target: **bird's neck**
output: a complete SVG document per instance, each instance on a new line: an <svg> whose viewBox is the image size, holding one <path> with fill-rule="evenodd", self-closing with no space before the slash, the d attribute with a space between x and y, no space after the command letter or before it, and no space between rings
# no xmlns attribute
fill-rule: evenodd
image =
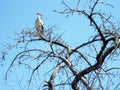
<svg viewBox="0 0 120 90"><path fill-rule="evenodd" d="M41 19L41 18L38 14L37 17L40 21Z"/></svg>
<svg viewBox="0 0 120 90"><path fill-rule="evenodd" d="M38 14L37 17L43 26L43 22L40 16Z"/></svg>

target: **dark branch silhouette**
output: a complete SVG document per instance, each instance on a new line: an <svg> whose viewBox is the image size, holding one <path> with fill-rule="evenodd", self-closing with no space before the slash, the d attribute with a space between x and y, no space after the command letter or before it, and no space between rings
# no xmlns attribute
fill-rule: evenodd
<svg viewBox="0 0 120 90"><path fill-rule="evenodd" d="M105 12L101 11L100 6L109 6L113 7L113 6L105 2L101 2L100 0L91 0L87 1L77 0L75 8L70 5L67 1L63 0L62 0L62 4L64 7L64 9L60 11L61 10L54 10L54 12L64 15L68 16L77 13L79 17L80 15L84 16L88 21L88 26L93 28L94 31L93 35L89 36L88 40L83 42L76 46L72 46L67 43L67 41L64 41L62 37L63 33L61 34L55 33L55 26L47 28L44 31L44 35L40 36L41 37L36 36L36 30L34 29L28 29L24 30L18 34L18 38L14 40L16 40L12 45L10 44L8 45L7 50L3 51L1 59L3 60L7 59L6 54L11 50L17 49L20 48L20 50L14 57L7 71L6 72L6 79L8 79L11 72L14 67L14 65L18 66L23 65L27 67L30 72L28 83L28 88L32 87L32 86L34 79L33 77L37 77L36 73L42 74L44 79L42 82L43 87L39 86L37 86L41 88L39 89L57 90L60 88L74 90L105 90L106 88L111 89L109 86L111 85L112 87L112 83L113 81L114 85L112 88L116 89L120 88L120 82L114 82L114 79L119 78L120 71L119 73L120 69L118 65L113 64L114 61L118 63L119 63L119 57L120 53L119 49L120 45L120 24L118 23L114 23L111 18L113 17L112 14L107 15ZM109 83L106 83L106 79L104 78L107 78ZM32 64L32 63L28 63L34 61L35 65ZM47 68L47 70L44 70L43 66ZM36 81L41 83L41 80ZM84 5L86 5L86 8L84 8ZM81 39L83 38L79 37L77 38Z"/></svg>

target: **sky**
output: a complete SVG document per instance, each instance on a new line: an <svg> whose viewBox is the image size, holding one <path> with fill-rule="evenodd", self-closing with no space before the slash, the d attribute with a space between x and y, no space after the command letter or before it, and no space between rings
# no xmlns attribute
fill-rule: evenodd
<svg viewBox="0 0 120 90"><path fill-rule="evenodd" d="M87 25L85 24L89 22L84 19L85 18L78 18L80 17L76 14L67 18L66 17L65 15L62 15L52 11L55 10L62 10L63 8L61 4L60 0L48 1L50 0L1 0L0 3L0 50L3 50L5 46L5 44L11 42L15 35L15 32L19 32L24 28L34 28L34 25L36 17L36 13L38 12L42 13L43 17L42 18L44 22L45 27L47 28L47 27L56 25L56 27L61 31L59 32L64 32L64 34L63 36L65 41L66 41L71 45L75 46L79 44L80 42L85 41L87 40L86 36L88 36L94 32L92 31L86 31L87 27L83 28L82 26ZM2 66L0 70L0 90L8 90L7 86L4 83L3 77L12 57L10 57L9 60L6 61L5 65ZM120 7L120 1L118 0L112 1L114 0L106 0L109 1L116 6L112 9L111 10L113 15L115 16L116 20L120 21L120 15L119 11ZM81 40L77 37L81 36L82 39ZM105 11L107 9L106 7ZM69 3L72 5L70 2ZM14 51L13 53L15 53ZM15 90L17 90L16 88ZM75 38L77 39L74 39Z"/></svg>

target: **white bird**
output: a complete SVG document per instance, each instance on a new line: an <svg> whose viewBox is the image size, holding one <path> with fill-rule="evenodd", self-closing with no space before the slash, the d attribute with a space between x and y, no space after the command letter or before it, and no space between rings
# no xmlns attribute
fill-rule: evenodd
<svg viewBox="0 0 120 90"><path fill-rule="evenodd" d="M43 22L41 18L42 15L39 13L37 13L37 18L35 22L35 27L37 31L37 36L43 36L44 35L44 31Z"/></svg>

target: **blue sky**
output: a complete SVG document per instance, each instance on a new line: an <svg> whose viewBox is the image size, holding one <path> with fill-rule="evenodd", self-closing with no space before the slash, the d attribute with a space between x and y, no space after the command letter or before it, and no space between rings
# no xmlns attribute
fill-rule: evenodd
<svg viewBox="0 0 120 90"><path fill-rule="evenodd" d="M65 41L69 41L67 42L71 44L70 45L76 46L77 45L81 42L87 40L86 36L88 36L94 32L92 31L86 31L87 27L83 28L82 26L87 25L85 24L89 22L84 19L85 18L78 18L80 17L76 14L73 15L68 18L65 17L65 15L61 15L52 11L55 9L57 10L61 10L62 6L60 0L56 0L52 1L48 0L1 0L0 3L0 41L0 50L3 50L4 45L7 43L12 42L10 41L14 38L15 32L16 31L20 32L23 28L29 27L30 28L34 28L34 23L36 18L36 14L37 12L41 12L43 16L44 23L46 28L50 26L56 25L59 30L62 30L59 32L65 32L64 37ZM113 1L114 0L109 0L115 7L112 9L109 10L111 10L113 15L115 16L116 20L120 21L120 15L119 11L120 7L120 2L119 0ZM7 60L5 64L0 70L0 85L1 90L5 90L5 85L1 83L2 81L3 83L3 76L10 62L9 59L7 63ZM80 35L82 39L78 39L78 38ZM104 9L107 10L110 8L108 8ZM9 57L11 58L13 57ZM88 26L89 28L89 25ZM74 39L75 38L77 39Z"/></svg>
<svg viewBox="0 0 120 90"><path fill-rule="evenodd" d="M54 0L54 3L47 0L41 0L33 1L23 0L19 1L15 0L8 1L10 0L1 0L0 9L1 12L0 19L3 22L0 22L1 26L1 30L0 31L1 35L0 37L2 41L1 40L0 44L7 41L8 40L4 40L12 37L15 31L20 31L22 28L27 27L32 28L34 27L34 23L36 18L36 12L41 12L43 15L43 19L46 27L54 25L58 25L56 26L69 34L67 35L70 35L72 31L73 35L75 33L75 37L77 33L76 33L71 30L68 28L74 29L75 28L82 23L87 23L83 18L83 20L76 14L73 15L73 16L66 19L65 16L66 15L61 15L54 12L53 13L53 9L62 10L61 8L62 6L60 1L56 0ZM120 10L117 8L120 8L119 3L120 3L119 1L115 1L109 0L113 3L112 4L116 5L114 9L111 9L114 15L117 16L117 20L119 20L120 14L117 10ZM68 30L69 29L69 32L67 32Z"/></svg>

